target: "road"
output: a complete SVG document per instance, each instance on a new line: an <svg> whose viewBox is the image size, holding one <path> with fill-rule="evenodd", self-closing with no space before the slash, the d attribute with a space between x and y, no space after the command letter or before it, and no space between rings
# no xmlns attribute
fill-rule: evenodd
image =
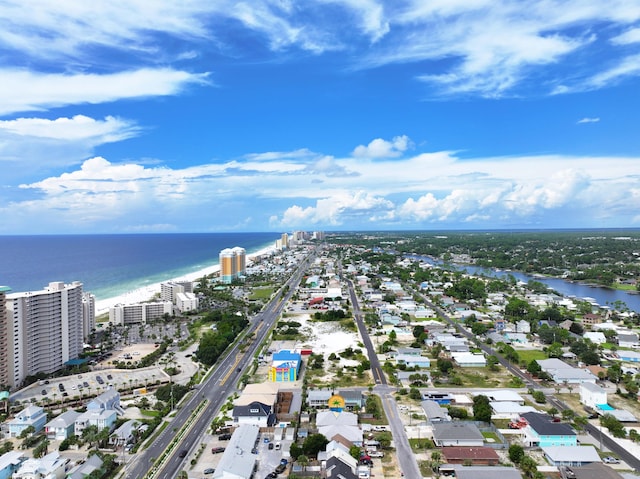
<svg viewBox="0 0 640 479"><path fill-rule="evenodd" d="M398 463L404 476L408 478L421 478L419 467L415 456L409 442L393 396L397 388L389 386L380 364L378 357L369 335L352 281L347 280L353 313L364 345L367 350L373 377L376 384L373 390L381 399L384 412L388 420L392 435L394 439L395 452Z"/></svg>
<svg viewBox="0 0 640 479"><path fill-rule="evenodd" d="M302 261L287 281L260 313L255 316L246 332L245 337L251 337L255 332L255 338L244 352L240 353L238 349L238 343L217 363L212 373L179 407L167 428L143 452L132 457L131 463L127 464L121 476L127 479L139 479L145 477L155 462L169 446L199 404L205 399L207 404L203 412L174 448L171 456L162 466L155 476L162 479L172 479L176 477L191 453L184 458L179 457L181 451L185 450L190 453L200 443L200 439L228 397L236 391L236 386L243 373L244 368L251 364L255 354L267 336L270 330L281 314L284 306L294 293L315 252Z"/></svg>

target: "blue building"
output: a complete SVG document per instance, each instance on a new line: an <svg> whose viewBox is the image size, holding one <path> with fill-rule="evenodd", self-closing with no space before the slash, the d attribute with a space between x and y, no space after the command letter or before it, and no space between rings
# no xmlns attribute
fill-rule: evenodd
<svg viewBox="0 0 640 479"><path fill-rule="evenodd" d="M31 426L34 428L34 434L40 432L44 427L47 421L47 416L42 407L32 405L27 407L18 413L14 419L8 422L10 437L19 437L23 430L24 430Z"/></svg>
<svg viewBox="0 0 640 479"><path fill-rule="evenodd" d="M292 382L297 380L301 365L302 362L300 353L288 350L282 350L272 355L272 363L269 369L269 380L272 382Z"/></svg>
<svg viewBox="0 0 640 479"><path fill-rule="evenodd" d="M546 414L533 412L521 413L520 417L526 421L528 425L524 430L525 434L524 442L532 446L546 447L551 446L577 446L577 434L571 426L565 423L559 422L554 422L553 418Z"/></svg>

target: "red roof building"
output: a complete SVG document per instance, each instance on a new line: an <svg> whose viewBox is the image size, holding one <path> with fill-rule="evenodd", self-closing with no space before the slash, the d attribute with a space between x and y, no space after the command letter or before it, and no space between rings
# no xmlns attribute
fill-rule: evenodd
<svg viewBox="0 0 640 479"><path fill-rule="evenodd" d="M451 464L491 465L498 465L500 458L494 449L487 447L461 447L451 446L442 448L441 452L445 462Z"/></svg>

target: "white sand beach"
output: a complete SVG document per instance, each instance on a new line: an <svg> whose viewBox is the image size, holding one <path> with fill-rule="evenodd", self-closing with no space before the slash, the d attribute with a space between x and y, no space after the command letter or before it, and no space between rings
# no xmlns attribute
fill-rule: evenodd
<svg viewBox="0 0 640 479"><path fill-rule="evenodd" d="M96 301L96 316L108 314L109 308L118 304L134 304L150 300L161 291L161 283L159 282L127 292L121 295L114 297ZM162 282L179 281L196 281L204 276L217 273L221 270L219 265L213 265L209 267L183 275L177 278L169 278ZM270 246L251 254L247 254L247 264L252 263L257 257L274 252L275 248Z"/></svg>

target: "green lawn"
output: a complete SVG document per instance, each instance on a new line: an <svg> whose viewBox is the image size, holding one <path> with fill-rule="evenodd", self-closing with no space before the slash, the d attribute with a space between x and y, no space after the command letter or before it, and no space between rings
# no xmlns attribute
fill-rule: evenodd
<svg viewBox="0 0 640 479"><path fill-rule="evenodd" d="M543 351L537 350L522 350L518 349L517 351L520 361L526 361L527 364L533 360L547 359L547 355Z"/></svg>
<svg viewBox="0 0 640 479"><path fill-rule="evenodd" d="M274 291L274 287L262 287L258 288L254 288L251 293L249 300L268 300L272 295Z"/></svg>

